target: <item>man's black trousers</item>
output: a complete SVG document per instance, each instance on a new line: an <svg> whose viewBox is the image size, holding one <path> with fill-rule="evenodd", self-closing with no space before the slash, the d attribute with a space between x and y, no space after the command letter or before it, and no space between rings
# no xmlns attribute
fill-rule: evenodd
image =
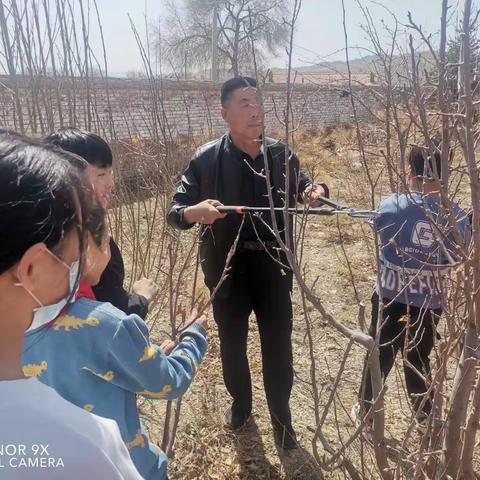
<svg viewBox="0 0 480 480"><path fill-rule="evenodd" d="M260 336L263 367L263 378L265 391L272 422L287 427L291 425L289 402L293 380L292 351L291 337L292 329L292 305L291 301L292 275L290 270L282 268L264 251L238 250L234 256L227 294L213 299L213 308L214 318L218 326L224 380L227 389L233 399L232 409L237 413L248 415L252 408L252 391L250 371L247 356L248 320L252 310L256 316Z"/></svg>
<svg viewBox="0 0 480 480"><path fill-rule="evenodd" d="M442 309L424 309L389 300L385 298L379 346L380 365L383 381L385 381L394 363L397 352L401 351L405 360L404 369L406 387L414 409L418 409L428 389L428 383L430 376L430 367L429 356L432 350L436 335L436 326L442 313ZM365 381L363 395L366 411L370 408L373 398L371 378L366 363L363 377ZM376 334L379 305L378 293L374 293L372 297L372 317L369 333L374 339ZM429 396L424 404L422 410L427 416L431 410L431 400ZM409 319L407 324L406 317L409 313Z"/></svg>

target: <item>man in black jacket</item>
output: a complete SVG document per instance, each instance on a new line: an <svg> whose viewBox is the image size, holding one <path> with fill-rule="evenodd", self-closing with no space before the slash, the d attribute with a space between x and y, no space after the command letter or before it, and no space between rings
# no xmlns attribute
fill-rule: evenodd
<svg viewBox="0 0 480 480"><path fill-rule="evenodd" d="M213 300L213 313L219 332L224 382L234 402L227 415L227 422L234 430L242 427L248 420L252 407L252 389L247 353L248 320L251 313L255 311L261 340L264 385L277 446L287 450L296 447L295 433L292 427L289 401L293 380L291 333L292 329L292 305L291 301L292 273L286 265L286 259L279 251L271 226L271 218L269 213L261 219L253 216L246 217L228 276L222 284ZM185 172L173 200L167 221L179 229L187 229L198 223L204 226L200 247L202 266L207 287L212 291L219 282L226 263L228 253L238 233L242 220L240 215L224 215L215 208L224 205L269 206L266 181L264 173L264 157L261 137L263 129L263 110L258 101L255 79L247 77L238 77L225 82L221 91L222 115L229 128L229 133L201 147L196 153ZM285 182L285 146L272 139L266 139L270 176L273 187L272 196L276 207L284 206ZM326 186L314 185L299 169L299 162L295 155L290 156L290 192L289 205L294 206L299 195L306 194L312 207L317 205L319 196L328 194ZM284 233L283 213L276 217L280 233Z"/></svg>
<svg viewBox="0 0 480 480"><path fill-rule="evenodd" d="M95 191L103 207L107 207L114 184L112 174L113 155L108 143L96 134L80 130L76 128L65 128L51 134L45 138L45 142L58 146L62 149L80 156L89 163L88 172ZM145 278L140 279L134 283L132 293L127 292L123 286L125 274L123 258L119 249L114 240L110 238L111 259L103 273L98 284L92 287L96 300L103 302L108 302L128 314L136 314L145 320L148 312L149 304L157 292L158 288L152 280Z"/></svg>

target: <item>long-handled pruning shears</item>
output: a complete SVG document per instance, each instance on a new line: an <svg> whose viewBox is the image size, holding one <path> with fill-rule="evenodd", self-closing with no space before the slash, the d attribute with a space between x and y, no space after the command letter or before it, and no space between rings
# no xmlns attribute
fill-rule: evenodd
<svg viewBox="0 0 480 480"><path fill-rule="evenodd" d="M319 200L326 205L330 206L332 208L304 208L295 208L297 207L288 208L288 213L294 215L320 215L327 216L343 214L355 218L371 218L376 217L380 214L376 211L364 210L357 210L337 203L329 199L320 196ZM216 209L221 213L236 213L238 214L271 212L271 207L233 206L220 206ZM286 210L281 207L275 207L272 209L276 212L283 212Z"/></svg>

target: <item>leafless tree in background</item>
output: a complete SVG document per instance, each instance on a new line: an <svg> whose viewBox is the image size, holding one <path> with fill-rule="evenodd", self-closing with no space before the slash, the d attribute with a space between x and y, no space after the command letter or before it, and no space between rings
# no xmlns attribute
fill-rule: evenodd
<svg viewBox="0 0 480 480"><path fill-rule="evenodd" d="M169 13L164 23L164 45L165 53L178 72L183 72L186 79L194 68L207 72L212 66L212 38L215 20L217 31L216 45L219 68L229 76L236 76L254 71L251 52L251 37L256 38L257 62L264 64L268 56L276 54L285 43L288 31L284 21L289 5L289 0L242 0L238 1L216 0L187 0L177 1L165 0Z"/></svg>

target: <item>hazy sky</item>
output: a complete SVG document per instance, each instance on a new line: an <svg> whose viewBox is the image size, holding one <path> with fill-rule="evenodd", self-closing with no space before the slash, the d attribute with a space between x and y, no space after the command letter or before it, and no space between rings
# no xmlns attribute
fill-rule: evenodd
<svg viewBox="0 0 480 480"><path fill-rule="evenodd" d="M109 63L109 69L112 74L119 74L131 70L141 70L141 59L130 26L127 14L130 14L137 27L143 33L145 29L145 12L149 22L158 22L158 18L165 15L161 0L97 0L102 21ZM295 37L294 66L300 66L324 60L344 60L344 40L342 24L342 7L341 0L304 0ZM382 0L383 5L387 6L398 18L402 22L407 22L407 12L411 11L417 23L421 24L428 33L438 33L441 7L441 0ZM350 46L369 47L364 34L359 25L365 22L356 0L345 0L346 20ZM368 0L358 0L361 5L369 8L374 22L380 27L382 19L391 25L391 18L389 13L375 2ZM277 58L272 59L272 66L280 67L285 66L286 59L283 53ZM352 50L350 56L355 57L366 55L368 51ZM454 10L462 0L449 0ZM92 39L94 46L100 46L99 39Z"/></svg>

